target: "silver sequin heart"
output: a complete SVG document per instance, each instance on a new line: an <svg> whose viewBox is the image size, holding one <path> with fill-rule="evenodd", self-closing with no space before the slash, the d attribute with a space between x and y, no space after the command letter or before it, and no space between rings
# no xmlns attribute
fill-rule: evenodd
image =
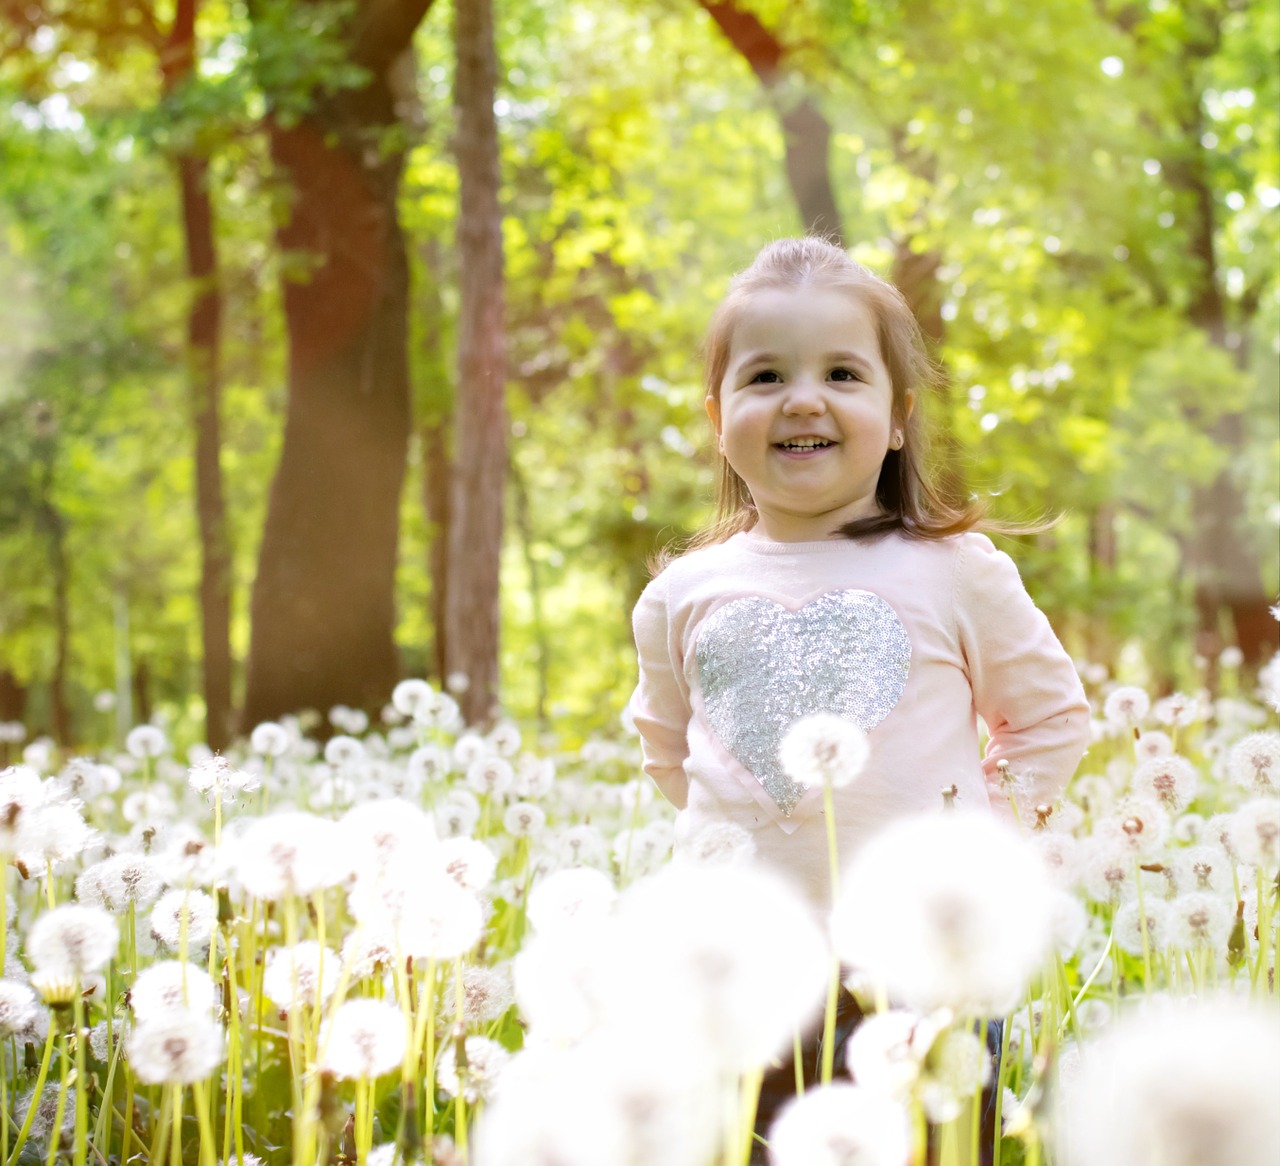
<svg viewBox="0 0 1280 1166"><path fill-rule="evenodd" d="M894 609L882 598L865 590L829 592L794 612L765 597L745 597L721 606L705 621L696 644L696 662L702 697L711 727L730 753L754 776L788 818L805 790L781 769L778 745L789 727L800 717L820 712L834 713L869 731L893 710L906 686L911 654L910 640Z"/></svg>

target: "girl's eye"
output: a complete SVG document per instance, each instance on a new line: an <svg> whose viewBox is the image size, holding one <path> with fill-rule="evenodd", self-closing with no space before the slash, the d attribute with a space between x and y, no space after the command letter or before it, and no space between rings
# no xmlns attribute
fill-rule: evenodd
<svg viewBox="0 0 1280 1166"><path fill-rule="evenodd" d="M782 379L779 373L771 369L767 369L756 373L752 376L750 383L773 384L781 383Z"/></svg>
<svg viewBox="0 0 1280 1166"><path fill-rule="evenodd" d="M841 367L837 367L830 372L829 378L834 381L840 381L844 382L851 381L855 381L859 379L856 373L847 368Z"/></svg>

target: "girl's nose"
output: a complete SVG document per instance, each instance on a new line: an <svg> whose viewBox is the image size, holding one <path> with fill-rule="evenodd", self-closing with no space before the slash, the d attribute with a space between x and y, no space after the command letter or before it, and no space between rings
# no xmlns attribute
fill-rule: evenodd
<svg viewBox="0 0 1280 1166"><path fill-rule="evenodd" d="M813 415L825 412L826 408L825 396L818 385L809 378L804 378L791 383L783 402L783 412L788 415Z"/></svg>

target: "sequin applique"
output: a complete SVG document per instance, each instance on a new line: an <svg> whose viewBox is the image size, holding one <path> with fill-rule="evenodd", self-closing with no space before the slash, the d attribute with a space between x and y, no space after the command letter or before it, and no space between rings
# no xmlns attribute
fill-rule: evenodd
<svg viewBox="0 0 1280 1166"><path fill-rule="evenodd" d="M879 596L861 589L826 593L795 611L761 596L736 599L717 609L704 623L696 644L696 667L709 724L726 748L759 782L786 817L790 817L805 789L786 776L779 761L779 743L792 722L817 711L837 714L869 731L892 711L905 689L911 658L910 638L893 608Z"/></svg>

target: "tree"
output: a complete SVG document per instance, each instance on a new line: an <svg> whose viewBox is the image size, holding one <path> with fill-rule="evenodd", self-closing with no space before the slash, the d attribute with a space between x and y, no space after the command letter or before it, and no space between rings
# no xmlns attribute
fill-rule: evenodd
<svg viewBox="0 0 1280 1166"><path fill-rule="evenodd" d="M498 680L499 570L502 544L506 463L505 357L502 216L499 200L499 155L494 103L498 75L491 0L473 0L454 5L456 144L460 194L457 240L460 286L457 353L458 383L455 423L457 445L449 521L449 557L445 595L447 671L467 677L460 703L467 722L485 721L494 711Z"/></svg>
<svg viewBox="0 0 1280 1166"><path fill-rule="evenodd" d="M267 96L271 157L289 187L289 205L276 239L286 258L283 293L289 348L287 413L283 451L271 490L251 605L252 634L243 720L246 726L303 706L325 710L338 703L371 709L383 704L400 673L394 637L398 510L410 424L406 312L408 292L407 262L396 202L405 145L398 100L412 79L406 53L431 0L391 4L362 0L348 18L319 0L292 6L261 0L250 7L257 34L272 53L259 74ZM299 75L289 53L306 50L318 26L335 52L314 75Z"/></svg>

